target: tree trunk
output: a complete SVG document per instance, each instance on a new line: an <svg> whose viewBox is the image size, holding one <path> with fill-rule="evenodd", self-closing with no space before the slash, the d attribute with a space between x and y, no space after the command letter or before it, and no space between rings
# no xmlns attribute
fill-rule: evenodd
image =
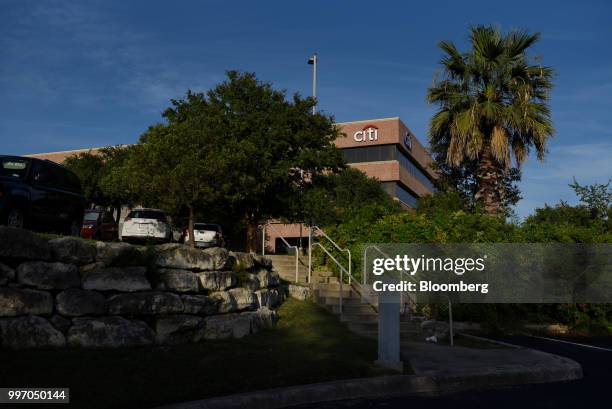
<svg viewBox="0 0 612 409"><path fill-rule="evenodd" d="M195 248L194 226L194 210L192 206L189 206L189 217L188 224L189 242L188 244L193 248Z"/></svg>
<svg viewBox="0 0 612 409"><path fill-rule="evenodd" d="M246 227L246 252L251 253L256 253L257 249L257 230L258 224L257 220L253 214L247 213L245 217Z"/></svg>
<svg viewBox="0 0 612 409"><path fill-rule="evenodd" d="M485 213L491 215L499 215L502 210L503 185L500 182L502 175L502 169L493 156L490 145L486 143L479 157L479 166L477 175L479 188L475 196L475 198L482 206Z"/></svg>

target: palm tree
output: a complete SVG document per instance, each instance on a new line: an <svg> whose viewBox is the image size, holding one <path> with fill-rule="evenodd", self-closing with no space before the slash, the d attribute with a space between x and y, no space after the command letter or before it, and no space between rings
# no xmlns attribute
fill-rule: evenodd
<svg viewBox="0 0 612 409"><path fill-rule="evenodd" d="M447 164L457 168L471 161L478 161L477 171L478 189L475 197L487 214L499 214L502 210L504 190L500 180L512 165L512 155L519 168L527 157L531 148L535 148L539 160L543 160L546 150L546 142L554 133L548 102L553 72L551 68L532 64L526 53L527 49L539 40L539 33L532 34L522 31L512 31L504 35L498 29L488 26L475 26L470 29L471 51L461 54L452 42L444 41L438 45L446 53L440 62L443 67L443 78L434 80L433 84L428 90L427 100L440 108L430 121L430 144L434 150L446 152L445 159Z"/></svg>

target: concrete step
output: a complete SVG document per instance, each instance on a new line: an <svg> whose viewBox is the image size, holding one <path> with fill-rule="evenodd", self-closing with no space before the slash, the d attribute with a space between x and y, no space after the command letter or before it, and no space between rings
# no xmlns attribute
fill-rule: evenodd
<svg viewBox="0 0 612 409"><path fill-rule="evenodd" d="M318 289L314 290L315 295L326 298L339 298L341 293L345 299L353 298L357 299L359 297L355 297L355 295L353 291L349 289L343 289L342 293L338 290L325 290Z"/></svg>
<svg viewBox="0 0 612 409"><path fill-rule="evenodd" d="M369 313L365 314L355 314L343 313L340 318L340 322L361 323L372 323L370 322L378 323L378 315L374 313L370 314Z"/></svg>
<svg viewBox="0 0 612 409"><path fill-rule="evenodd" d="M315 295L315 301L320 305L325 307L329 307L329 310L339 305L339 297L324 297ZM343 308L352 305L357 306L364 305L360 299L351 299L343 298Z"/></svg>

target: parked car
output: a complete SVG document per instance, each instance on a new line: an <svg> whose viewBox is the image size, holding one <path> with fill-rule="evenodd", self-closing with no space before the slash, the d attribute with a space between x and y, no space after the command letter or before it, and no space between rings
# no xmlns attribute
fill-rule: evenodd
<svg viewBox="0 0 612 409"><path fill-rule="evenodd" d="M79 235L85 207L85 200L83 196L79 179L74 173L62 166L50 161L24 157L0 155L0 223L13 227L44 231L58 231L66 234Z"/></svg>
<svg viewBox="0 0 612 409"><path fill-rule="evenodd" d="M159 209L138 208L129 212L124 221L121 230L120 239L123 241L145 241L150 240L160 242L169 242L174 241L175 237L174 230L163 211Z"/></svg>
<svg viewBox="0 0 612 409"><path fill-rule="evenodd" d="M84 212L83 223L81 229L81 237L86 238L105 241L118 240L118 224L115 220L112 213L103 209L89 209Z"/></svg>
<svg viewBox="0 0 612 409"><path fill-rule="evenodd" d="M208 223L194 223L193 230L194 228L195 247L207 248L212 247L225 247L226 243L225 238L220 225ZM184 242L189 244L190 237L188 229L185 229Z"/></svg>

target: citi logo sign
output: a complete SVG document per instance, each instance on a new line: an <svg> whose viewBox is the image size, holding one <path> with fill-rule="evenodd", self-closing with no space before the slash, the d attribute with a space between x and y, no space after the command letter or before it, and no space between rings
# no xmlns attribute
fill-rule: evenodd
<svg viewBox="0 0 612 409"><path fill-rule="evenodd" d="M363 129L354 133L354 140L357 142L361 142L374 141L378 140L378 127L374 125L366 125Z"/></svg>

